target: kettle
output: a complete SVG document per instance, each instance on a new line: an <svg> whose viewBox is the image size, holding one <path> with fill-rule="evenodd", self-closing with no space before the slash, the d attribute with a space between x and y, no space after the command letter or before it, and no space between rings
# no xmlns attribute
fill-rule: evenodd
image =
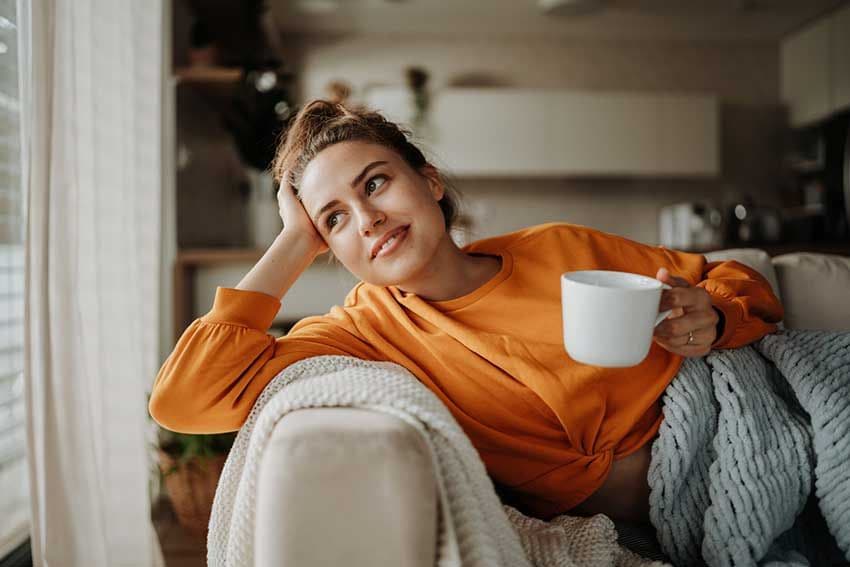
<svg viewBox="0 0 850 567"><path fill-rule="evenodd" d="M723 216L719 208L709 204L700 202L684 202L662 207L659 217L659 230L661 245L669 248L694 252L711 250L721 248L724 240L723 221Z"/></svg>

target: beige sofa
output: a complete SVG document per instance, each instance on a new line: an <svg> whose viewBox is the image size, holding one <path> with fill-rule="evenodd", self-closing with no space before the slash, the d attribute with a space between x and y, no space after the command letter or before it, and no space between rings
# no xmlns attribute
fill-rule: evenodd
<svg viewBox="0 0 850 567"><path fill-rule="evenodd" d="M256 565L296 565L303 567L324 565L371 566L433 566L435 557L437 525L437 490L429 451L416 430L395 416L367 410L344 408L323 408L296 411L281 419L261 460L259 471L255 541ZM850 330L850 257L802 253L771 257L757 249L735 249L706 254L708 260L735 259L760 271L771 283L786 308L785 327Z"/></svg>

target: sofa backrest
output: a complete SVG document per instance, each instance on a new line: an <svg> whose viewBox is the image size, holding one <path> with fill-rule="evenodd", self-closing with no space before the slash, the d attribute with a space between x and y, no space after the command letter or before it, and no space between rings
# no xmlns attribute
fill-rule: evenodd
<svg viewBox="0 0 850 567"><path fill-rule="evenodd" d="M790 328L837 330L850 331L850 258L837 255L809 253L795 253L773 257L773 263L783 296L783 304L785 308L785 326Z"/></svg>
<svg viewBox="0 0 850 567"><path fill-rule="evenodd" d="M771 258L764 250L750 248L721 250L704 254L708 261L736 260L760 272L770 283L785 309L785 317L781 327L787 328L835 330L850 331L850 258L844 256L801 252L783 255Z"/></svg>

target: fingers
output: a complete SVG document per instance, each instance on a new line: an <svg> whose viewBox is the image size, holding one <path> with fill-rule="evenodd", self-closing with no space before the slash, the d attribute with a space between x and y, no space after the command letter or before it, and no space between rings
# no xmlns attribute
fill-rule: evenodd
<svg viewBox="0 0 850 567"><path fill-rule="evenodd" d="M703 334L709 332L713 335L716 331L716 325L719 319L717 313L712 309L705 311L694 311L672 319L666 319L657 326L654 331L654 335L675 345L687 343L690 331L696 338L697 333ZM714 338L707 342L713 342Z"/></svg>
<svg viewBox="0 0 850 567"><path fill-rule="evenodd" d="M654 341L670 352L685 357L701 357L710 353L713 340L710 335L702 333L698 334L694 332L694 342L689 345L687 343L687 337L685 337L685 344L674 344L662 339L654 338Z"/></svg>
<svg viewBox="0 0 850 567"><path fill-rule="evenodd" d="M667 269L662 267L657 271L656 278L657 279L673 287L690 287L690 283L683 278L677 276L673 276Z"/></svg>
<svg viewBox="0 0 850 567"><path fill-rule="evenodd" d="M712 329L708 327L691 331L694 340L690 342L690 336L687 332L683 335L666 338L658 338L663 341L668 345L672 347L681 348L697 347L702 348L712 343L716 338Z"/></svg>
<svg viewBox="0 0 850 567"><path fill-rule="evenodd" d="M690 331L690 335L687 331L681 334L654 336L653 340L663 348L675 354L686 357L699 357L707 355L711 352L711 346L716 339L716 328L709 326L700 328L696 328ZM691 334L693 337L692 341L690 338Z"/></svg>
<svg viewBox="0 0 850 567"><path fill-rule="evenodd" d="M696 310L701 311L708 311L712 304L710 296L706 290L700 287L675 287L672 289L662 291L661 299L659 307L659 311L677 308L682 308L685 313Z"/></svg>
<svg viewBox="0 0 850 567"><path fill-rule="evenodd" d="M283 197L287 197L290 195L295 195L295 191L290 181L290 175L288 171L284 171L281 180L277 193L279 201ZM290 189L289 193L282 191L286 186Z"/></svg>

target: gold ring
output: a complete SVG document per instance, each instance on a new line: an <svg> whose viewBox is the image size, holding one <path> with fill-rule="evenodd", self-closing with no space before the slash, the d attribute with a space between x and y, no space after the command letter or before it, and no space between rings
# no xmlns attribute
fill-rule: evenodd
<svg viewBox="0 0 850 567"><path fill-rule="evenodd" d="M687 344L689 345L693 343L694 338L693 333L694 332L690 331L688 333L689 336Z"/></svg>

